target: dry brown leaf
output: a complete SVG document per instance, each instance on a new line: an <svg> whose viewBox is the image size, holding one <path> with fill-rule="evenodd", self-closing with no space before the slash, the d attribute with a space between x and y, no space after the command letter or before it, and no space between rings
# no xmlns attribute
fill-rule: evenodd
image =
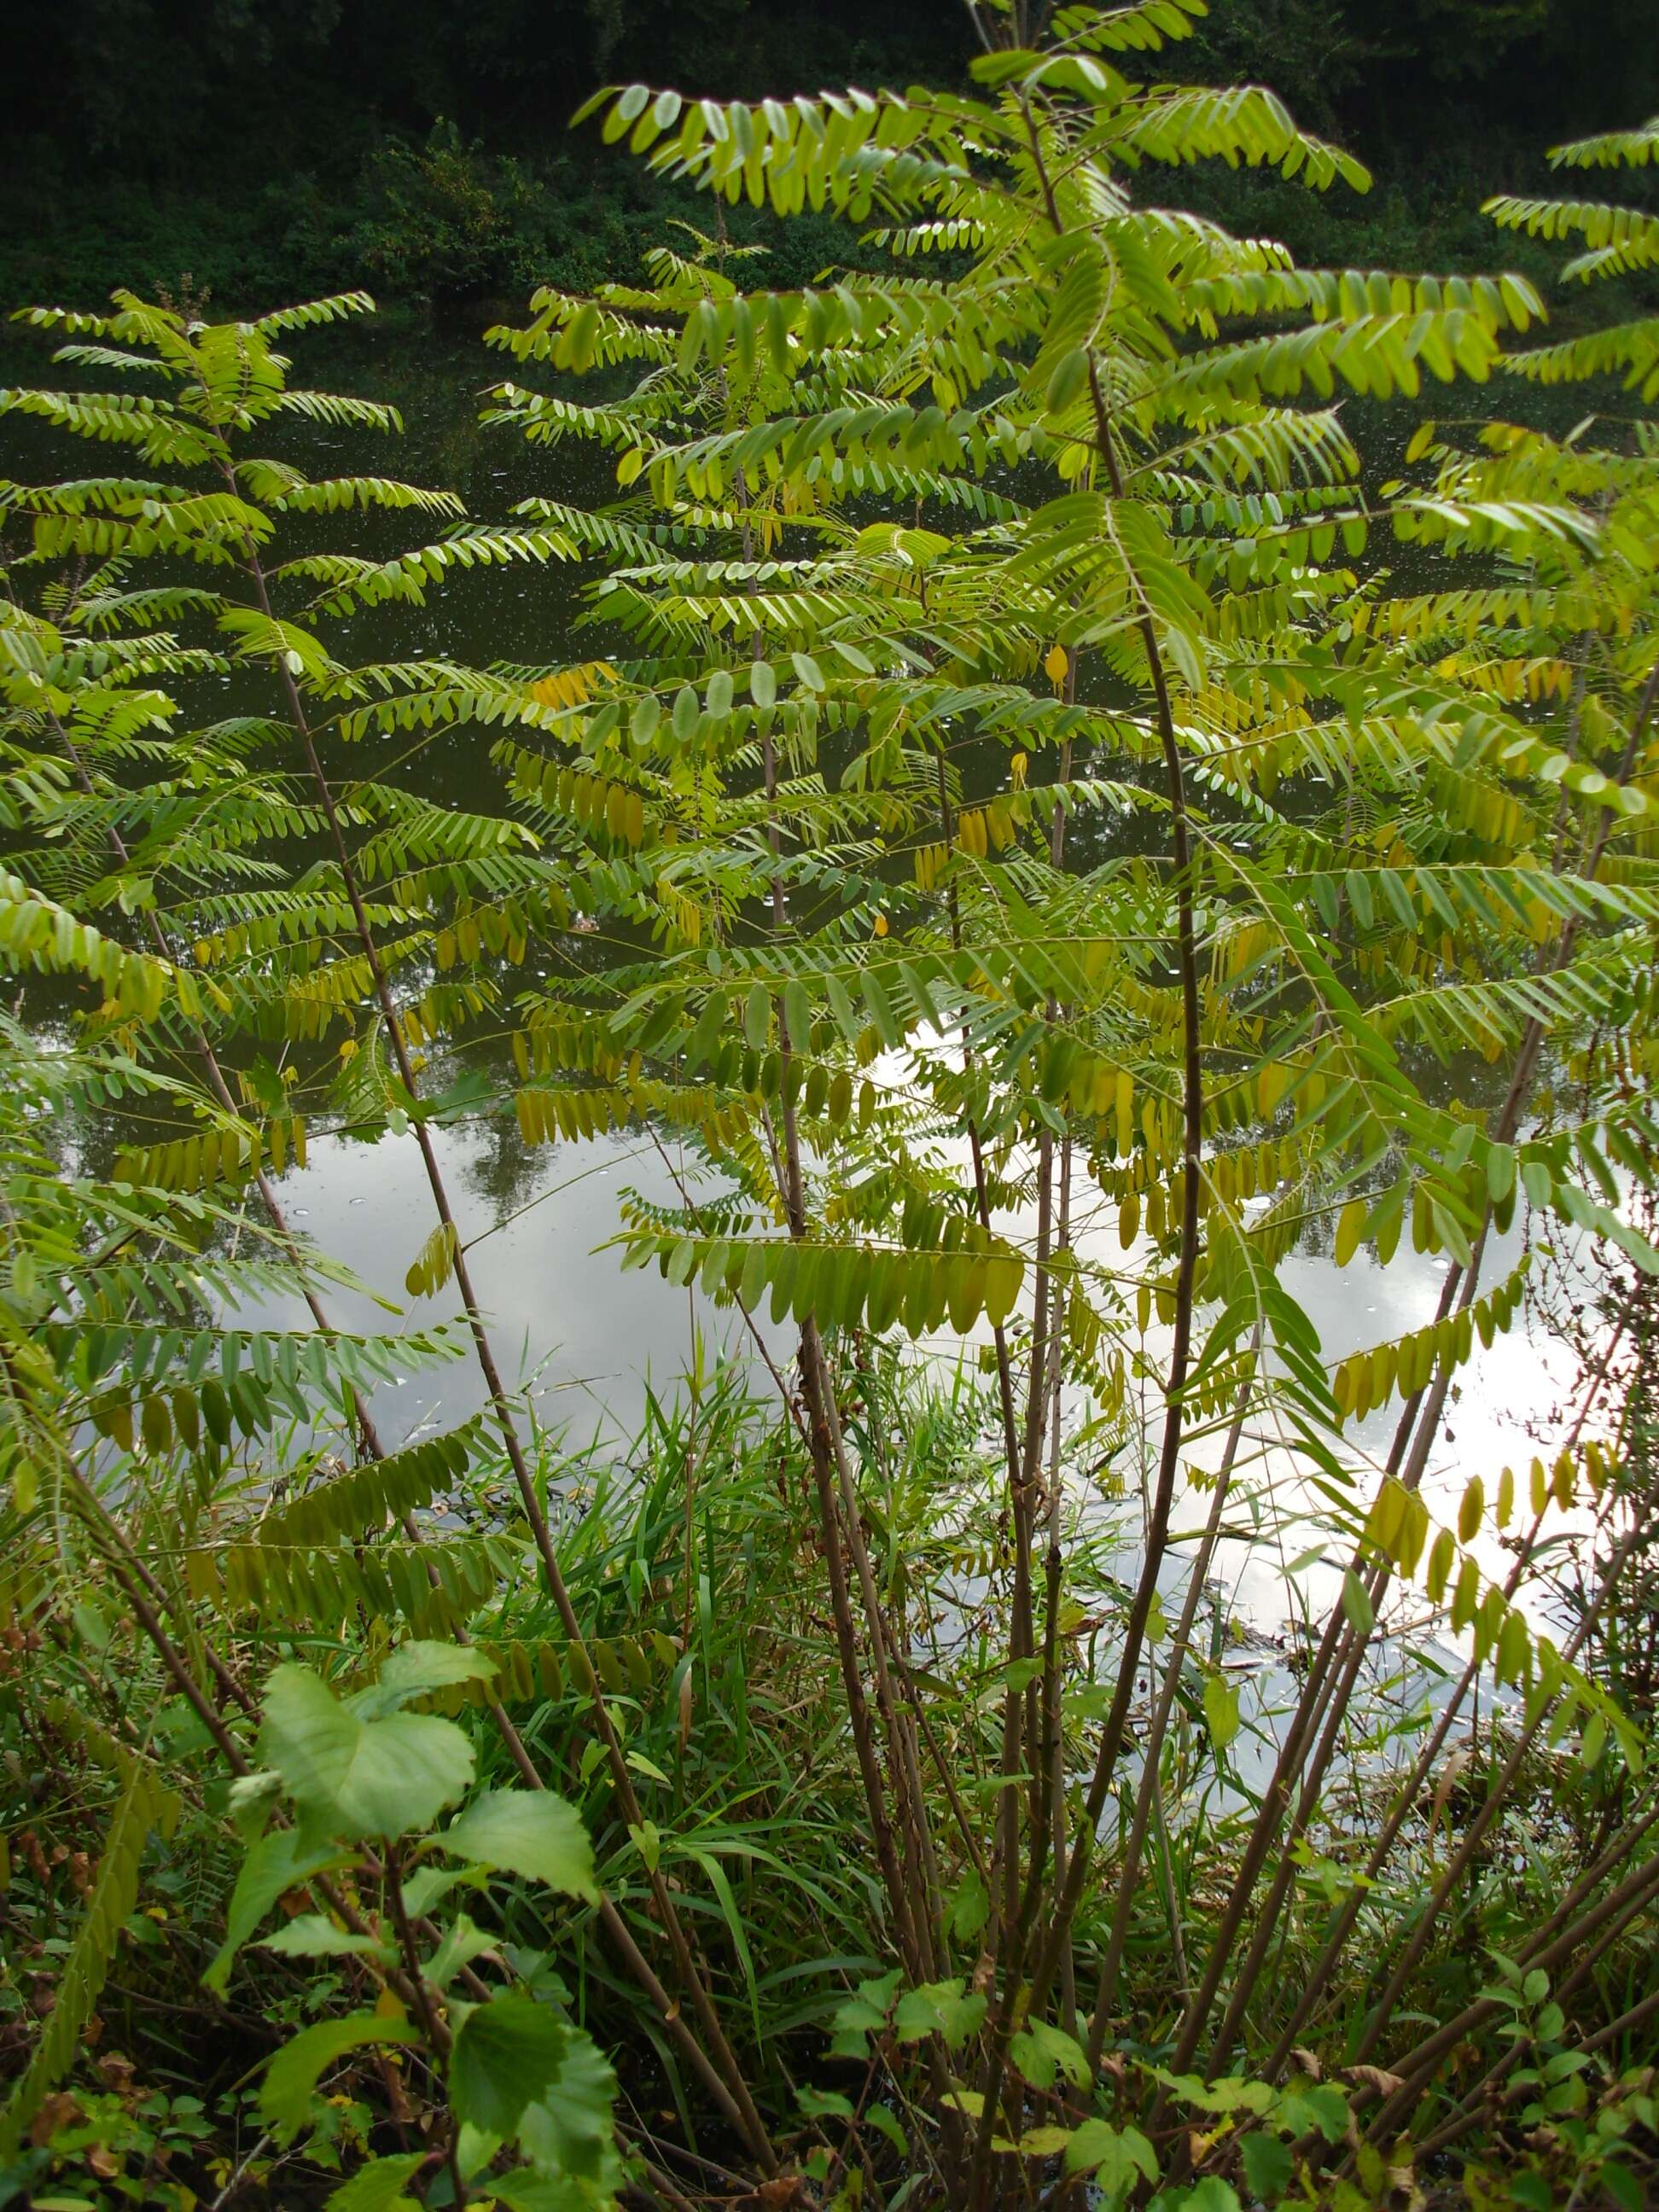
<svg viewBox="0 0 1659 2212"><path fill-rule="evenodd" d="M1404 2077L1377 2066L1361 2063L1350 2066L1344 2069L1348 2079L1357 2083L1363 2083L1375 2089L1381 2099L1391 2096L1405 2086Z"/></svg>
<svg viewBox="0 0 1659 2212"><path fill-rule="evenodd" d="M36 2148L45 2148L60 2128L73 2125L83 2120L84 2113L73 2094L67 2091L58 2091L46 2096L35 2114L28 2130L30 2144Z"/></svg>

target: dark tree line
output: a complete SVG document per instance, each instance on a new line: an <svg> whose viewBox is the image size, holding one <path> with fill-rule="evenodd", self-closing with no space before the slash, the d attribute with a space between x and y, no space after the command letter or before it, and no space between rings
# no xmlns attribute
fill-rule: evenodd
<svg viewBox="0 0 1659 2212"><path fill-rule="evenodd" d="M7 13L8 108L0 169L6 211L0 285L19 297L64 276L97 282L106 240L114 263L162 282L204 262L217 277L244 270L250 288L349 276L354 261L385 289L464 292L506 285L551 262L580 276L585 260L637 226L641 186L566 134L569 113L599 82L635 75L692 91L747 97L849 82L951 82L972 52L970 23L955 0L15 0ZM1271 83L1308 126L1338 137L1376 168L1398 204L1377 226L1372 251L1409 252L1414 222L1439 204L1537 179L1536 149L1552 137L1640 118L1659 105L1659 54L1647 0L1212 0L1212 13L1187 45L1144 64L1147 74Z"/></svg>

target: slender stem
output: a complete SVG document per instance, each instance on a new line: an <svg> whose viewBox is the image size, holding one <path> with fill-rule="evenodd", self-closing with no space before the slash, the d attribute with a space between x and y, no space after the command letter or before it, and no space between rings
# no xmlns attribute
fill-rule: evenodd
<svg viewBox="0 0 1659 2212"><path fill-rule="evenodd" d="M1513 1783L1544 1723L1549 1708L1540 1705L1521 1731L1425 1904L1412 1935L1398 1955L1393 1971L1360 2038L1356 2051L1356 2063L1367 2061L1378 2042L1446 1904L1463 1876L1493 1819L1507 1806ZM1640 1531L1635 1530L1613 1552L1592 1603L1583 1613L1563 1652L1564 1663L1572 1664L1611 1593L1624 1564L1642 1540Z"/></svg>
<svg viewBox="0 0 1659 2212"><path fill-rule="evenodd" d="M1019 1771L1024 1709L1012 1688L1006 1692L992 1875L988 1886L992 1910L991 1950L1003 1950L1018 1911L1018 1802L1014 1778ZM1031 1655L1033 1637L1029 1526L1019 1513L1025 1478L1015 1417L1012 1364L1006 1331L1000 1322L993 1325L993 1339L1012 1514L1016 1531L1015 1577L1008 1656L1014 1661ZM988 1185L977 1116L965 1109L963 1118L969 1141L977 1220L988 1237L992 1228ZM943 750L936 759L941 837L948 857L955 852L956 833ZM957 889L953 874L947 876L946 909L952 949L960 954L963 940ZM975 1059L965 1020L962 1037L964 1079L972 1074Z"/></svg>
<svg viewBox="0 0 1659 2212"><path fill-rule="evenodd" d="M1291 1802L1292 1784L1324 1711L1333 1708L1334 1717L1311 1773L1321 1778L1369 1637L1348 1628L1340 1609L1334 1607L1247 1845L1212 1947L1204 1979L1185 2016L1172 2063L1176 2069L1190 2064L1260 1875ZM1387 1465L1411 1489L1422 1480L1449 1387L1449 1370L1404 1407ZM1508 1142L1516 1129L1544 1038L1543 1026L1534 1019L1527 1025L1504 1103L1491 1133L1497 1141ZM1472 1300L1492 1213L1487 1205L1468 1270L1453 1267L1443 1285L1438 1314L1443 1319L1459 1298L1465 1306ZM1622 783L1631 774L1659 690L1659 667L1656 667L1643 690L1618 775ZM1605 812L1586 860L1589 873L1598 869L1614 828L1614 814ZM1578 925L1571 919L1556 942L1552 966L1558 970L1571 956ZM1387 1577L1380 1570L1372 1584L1379 1591Z"/></svg>
<svg viewBox="0 0 1659 2212"><path fill-rule="evenodd" d="M1191 1572L1158 1696L1142 1748L1142 1777L1122 1856L1104 1960L1102 1965L1088 2045L1091 2067L1097 2071L1116 1994L1116 1985L1131 1923L1133 1896L1147 1832L1155 1810L1155 1795L1164 1744L1191 1647L1194 1629L1218 1540L1237 1455L1243 1437L1261 1342L1259 1328L1252 1346L1251 1370L1246 1374L1226 1437L1206 1522Z"/></svg>
<svg viewBox="0 0 1659 2212"><path fill-rule="evenodd" d="M930 1917L915 1907L925 1896L919 1832L926 1811L907 1791L905 1763L899 1741L902 1727L888 1670L885 1631L836 1404L834 1376L815 1314L802 1322L798 1357L837 1641L856 1753L878 1856L899 1938L914 1976L929 1978L933 1959ZM780 1042L781 1150L775 1153L788 1234L794 1242L805 1241L808 1228L799 1126L792 1098L792 1058L808 1041L792 1037L786 1006L780 996L774 1007ZM901 1872L858 1661L857 1642L842 1553L842 1533L858 1577L878 1705L888 1745L894 1793L902 1820L910 1881ZM781 941L787 926L775 736L769 723L762 738L772 933ZM750 492L745 471L738 471L735 487L745 563L753 557ZM757 629L750 634L751 657L759 659L764 641Z"/></svg>
<svg viewBox="0 0 1659 2212"><path fill-rule="evenodd" d="M1262 2074L1273 2081L1287 2061L1297 2036L1326 1988L1371 1887L1375 1883L1479 1673L1479 1662L1471 1656L1407 1777L1401 1785L1359 1880L1356 1881L1337 1914L1322 1951L1297 1991L1294 2005ZM1580 1406L1568 1447L1576 1444L1608 1374L1623 1326L1610 1342ZM1512 1599L1528 1566L1543 1520L1535 1517L1504 1586L1505 1601Z"/></svg>
<svg viewBox="0 0 1659 2212"><path fill-rule="evenodd" d="M1152 615L1144 606L1138 624L1152 687L1170 811L1182 1022L1183 1164L1178 1257L1173 1293L1173 1329L1164 1387L1164 1413L1155 1489L1147 1520L1142 1568L1125 1626L1116 1682L1060 1899L1033 1975L1031 2008L1040 2009L1058 1971L1088 1875L1094 1842L1123 1745L1139 1658L1165 1550L1182 1436L1200 1238L1200 1184L1203 1110L1203 1069L1193 867L1182 762L1165 668ZM1087 377L1095 420L1097 451L1114 501L1123 497L1121 474L1097 363L1091 353ZM1048 191L1041 138L1027 104L1024 114L1034 159ZM1047 191L1050 219L1057 234L1064 228L1051 191Z"/></svg>
<svg viewBox="0 0 1659 2212"><path fill-rule="evenodd" d="M441 2060L450 2045L447 2027L441 2021L434 1995L425 1979L402 1887L398 1843L388 1838L383 1858L384 1882L406 1975L415 1993L416 2014L434 2061ZM459 2159L459 2123L451 2114L446 2154L455 2205L463 2209L469 2200Z"/></svg>
<svg viewBox="0 0 1659 2212"><path fill-rule="evenodd" d="M478 1363L550 1595L575 1656L624 1820L630 1827L641 1825L641 1814L625 1758L553 1547L548 1520L518 1430L471 1276L429 1128L417 1113L412 1123L439 1222L450 1234L454 1275ZM386 1036L402 1083L411 1102L418 1098L418 1086L332 791L322 767L293 675L284 664L279 671L286 704L320 804ZM648 1874L659 1918L710 2052L738 2106L750 2150L768 2174L777 2171L776 2155L696 1963L678 1911L659 1869ZM263 612L273 614L257 549L247 544L245 562Z"/></svg>
<svg viewBox="0 0 1659 2212"><path fill-rule="evenodd" d="M1592 1961L1602 1955L1614 1940L1659 1897L1659 1858L1650 1858L1633 1870L1625 1882L1570 1925L1562 1927L1558 1913L1517 1954L1516 1963L1527 1970L1537 1967L1547 1972L1593 1940ZM1478 1999L1468 2005L1389 2070L1400 2076L1404 2086L1384 2099L1367 2132L1373 2141L1383 2141L1396 2133L1423 2094L1439 2064L1450 2050L1504 2008L1495 1999Z"/></svg>
<svg viewBox="0 0 1659 2212"><path fill-rule="evenodd" d="M1203 1073L1193 871L1182 768L1165 668L1152 614L1142 598L1138 627L1152 686L1170 811L1182 1017L1183 1174L1172 1340L1164 1389L1164 1415L1156 1487L1147 1522L1144 1559L1120 1650L1118 1677L1060 1901L1032 1974L1028 2010L1039 2017L1059 1972L1089 1872L1093 1845L1124 1740L1138 1665L1165 1550L1183 1426L1200 1236L1199 1180L1202 1139ZM983 2104L971 2203L982 2204L988 2181L989 2143L1000 2095L1024 1942L1007 1960L982 2087ZM1097 455L1114 502L1123 498L1122 478L1097 362L1091 349L1087 368ZM1059 236L1066 228L1048 179L1042 141L1028 101L1022 103L1030 144L1054 232ZM1027 1905L1034 1911L1041 1884L1027 1883Z"/></svg>

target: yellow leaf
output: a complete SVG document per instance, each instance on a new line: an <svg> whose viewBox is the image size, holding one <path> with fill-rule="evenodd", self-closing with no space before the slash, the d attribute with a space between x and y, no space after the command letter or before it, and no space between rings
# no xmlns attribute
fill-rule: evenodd
<svg viewBox="0 0 1659 2212"><path fill-rule="evenodd" d="M1064 2150L1072 2139L1073 2130L1048 2124L1030 2130L1018 2142L1009 2147L1029 2157L1048 2157Z"/></svg>
<svg viewBox="0 0 1659 2212"><path fill-rule="evenodd" d="M1334 1259L1339 1268L1346 1266L1358 1247L1366 1216L1366 1207L1364 1200L1357 1198L1349 1201L1342 1209L1338 1220L1334 1246Z"/></svg>
<svg viewBox="0 0 1659 2212"><path fill-rule="evenodd" d="M1133 1080L1129 1070L1121 1070L1117 1073L1115 1100L1118 1151L1126 1156L1132 1152L1133 1146Z"/></svg>
<svg viewBox="0 0 1659 2212"><path fill-rule="evenodd" d="M1043 665L1045 672L1057 690L1063 684L1068 671L1069 658L1065 647L1058 642L1050 648L1044 659Z"/></svg>
<svg viewBox="0 0 1659 2212"><path fill-rule="evenodd" d="M874 921L873 935L878 939L886 937L889 933L889 925L884 914L878 913Z"/></svg>
<svg viewBox="0 0 1659 2212"><path fill-rule="evenodd" d="M1391 1478L1385 1480L1372 1506L1364 1533L1380 1554L1393 1561L1397 1558L1396 1547L1406 1516L1407 1492Z"/></svg>
<svg viewBox="0 0 1659 2212"><path fill-rule="evenodd" d="M1474 1620L1479 1598L1479 1571L1474 1559L1465 1557L1454 1590L1451 1613L1451 1626L1454 1632L1459 1632Z"/></svg>
<svg viewBox="0 0 1659 2212"><path fill-rule="evenodd" d="M1505 1466L1502 1472L1499 1481L1495 1510L1496 1523L1499 1529L1507 1528L1513 1511L1515 1494L1515 1480L1512 1469Z"/></svg>
<svg viewBox="0 0 1659 2212"><path fill-rule="evenodd" d="M1471 1542L1479 1530L1484 1510L1484 1485L1478 1474L1468 1482L1461 1502L1458 1523L1459 1540L1465 1544Z"/></svg>

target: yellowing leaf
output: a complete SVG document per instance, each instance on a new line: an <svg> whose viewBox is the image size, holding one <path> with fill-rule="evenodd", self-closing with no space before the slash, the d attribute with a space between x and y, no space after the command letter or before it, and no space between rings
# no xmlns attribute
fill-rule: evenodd
<svg viewBox="0 0 1659 2212"><path fill-rule="evenodd" d="M1220 1674L1212 1674L1206 1680L1203 1694L1206 1719L1217 1752L1224 1751L1237 1735L1240 1725L1240 1695L1238 1686Z"/></svg>
<svg viewBox="0 0 1659 2212"><path fill-rule="evenodd" d="M1464 1545L1471 1542L1479 1530L1484 1510L1484 1484L1477 1475L1467 1486L1460 1507L1458 1523L1458 1537Z"/></svg>
<svg viewBox="0 0 1659 2212"><path fill-rule="evenodd" d="M1339 1218L1334 1243L1334 1260L1339 1267L1346 1267L1358 1248L1366 1217L1366 1207L1364 1200L1357 1198L1349 1201L1342 1209Z"/></svg>
<svg viewBox="0 0 1659 2212"><path fill-rule="evenodd" d="M1504 1467L1500 1476L1495 1509L1495 1523L1500 1530L1507 1528L1513 1511L1515 1495L1515 1479L1512 1468Z"/></svg>

